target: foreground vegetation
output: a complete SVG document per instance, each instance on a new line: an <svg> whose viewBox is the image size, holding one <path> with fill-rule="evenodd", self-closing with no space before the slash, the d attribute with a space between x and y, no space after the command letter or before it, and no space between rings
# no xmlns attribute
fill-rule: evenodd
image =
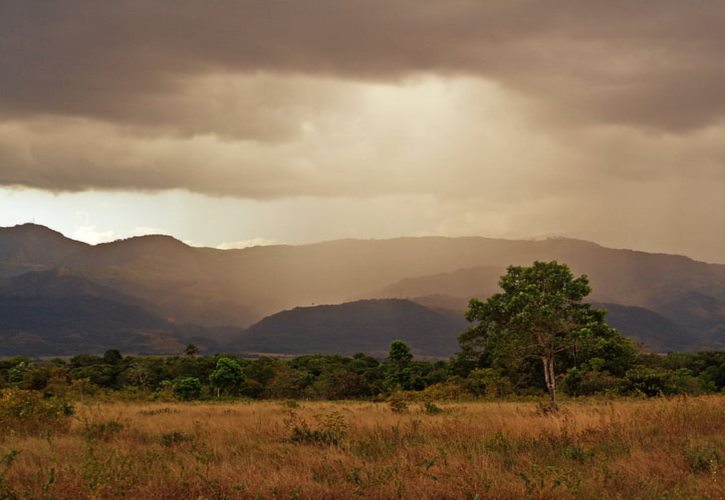
<svg viewBox="0 0 725 500"><path fill-rule="evenodd" d="M73 416L61 408L38 416L47 426L14 426L7 414L0 437L0 498L242 498L246 497L317 498L607 498L725 498L725 398L718 396L671 398L564 401L558 414L543 413L534 402L485 402L451 403L412 400L406 403L269 401L263 402L188 403L78 402ZM21 398L22 391L6 391L6 401Z"/></svg>

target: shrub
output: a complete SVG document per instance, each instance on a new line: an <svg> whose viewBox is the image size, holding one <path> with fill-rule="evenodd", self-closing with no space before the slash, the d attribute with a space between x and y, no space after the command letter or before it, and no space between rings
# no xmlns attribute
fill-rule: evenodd
<svg viewBox="0 0 725 500"><path fill-rule="evenodd" d="M391 410L395 413L404 413L408 411L408 405L405 401L401 400L394 400L390 402L390 406Z"/></svg>
<svg viewBox="0 0 725 500"><path fill-rule="evenodd" d="M170 447L177 444L184 442L192 441L194 436L178 431L173 431L171 432L165 433L160 436L159 439L160 444L166 447Z"/></svg>
<svg viewBox="0 0 725 500"><path fill-rule="evenodd" d="M260 398L263 394L265 390L264 386L260 382L251 379L247 379L243 382L242 382L239 388L239 395L245 397L249 398L256 399Z"/></svg>
<svg viewBox="0 0 725 500"><path fill-rule="evenodd" d="M513 388L510 379L502 375L499 369L487 368L479 368L473 370L465 380L464 385L469 392L476 396L497 397L502 397L513 393Z"/></svg>
<svg viewBox="0 0 725 500"><path fill-rule="evenodd" d="M83 437L89 440L98 440L107 441L124 428L124 424L116 420L107 420L109 421L95 422L86 422L81 432Z"/></svg>
<svg viewBox="0 0 725 500"><path fill-rule="evenodd" d="M169 414L178 413L178 410L173 409L166 407L161 408L146 410L142 410L138 413L144 416L153 416L165 414Z"/></svg>
<svg viewBox="0 0 725 500"><path fill-rule="evenodd" d="M425 402L422 408L424 413L431 414L439 414L443 412L444 410L438 406L431 402Z"/></svg>
<svg viewBox="0 0 725 500"><path fill-rule="evenodd" d="M429 386L420 393L421 397L429 399L438 400L457 401L466 399L470 399L470 394L467 388L464 387L463 380L458 377L450 377L452 378L444 382L437 383Z"/></svg>
<svg viewBox="0 0 725 500"><path fill-rule="evenodd" d="M684 368L675 370L672 375L672 379L677 393L695 395L700 394L704 392L704 388L700 379L693 376L692 372L689 369Z"/></svg>
<svg viewBox="0 0 725 500"><path fill-rule="evenodd" d="M674 379L673 372L664 369L639 366L627 371L625 376L626 380L625 392L637 394L643 394L647 396L671 395L677 393L677 387Z"/></svg>
<svg viewBox="0 0 725 500"><path fill-rule="evenodd" d="M172 387L172 392L175 397L180 400L187 401L198 399L201 393L201 383L199 379L194 377L180 377L175 380Z"/></svg>
<svg viewBox="0 0 725 500"><path fill-rule="evenodd" d="M39 392L16 389L5 389L0 391L0 432L27 434L43 433L53 431L66 430L69 423L69 418L73 415L74 409L67 401L57 397L46 398Z"/></svg>
<svg viewBox="0 0 725 500"><path fill-rule="evenodd" d="M577 368L571 368L567 373L563 381L563 391L570 396L584 396L602 393L613 392L620 388L622 384L622 379L614 377L605 371L585 370Z"/></svg>
<svg viewBox="0 0 725 500"><path fill-rule="evenodd" d="M306 420L291 410L289 418L285 419L285 426L289 429L290 433L288 441L299 444L329 445L339 445L343 438L346 436L348 427L343 416L337 412L315 417L317 424L316 426L309 425Z"/></svg>
<svg viewBox="0 0 725 500"><path fill-rule="evenodd" d="M18 450L12 449L6 454L0 457L0 499L14 499L19 497L7 484L6 477L8 472L21 452Z"/></svg>
<svg viewBox="0 0 725 500"><path fill-rule="evenodd" d="M683 454L686 462L693 473L710 473L715 475L721 467L725 458L725 447L719 447L713 444L704 444L706 445L693 446L686 449Z"/></svg>
<svg viewBox="0 0 725 500"><path fill-rule="evenodd" d="M544 416L552 414L557 412L552 410L551 405L547 402L542 402L540 401L535 404L535 409L534 414L541 416Z"/></svg>

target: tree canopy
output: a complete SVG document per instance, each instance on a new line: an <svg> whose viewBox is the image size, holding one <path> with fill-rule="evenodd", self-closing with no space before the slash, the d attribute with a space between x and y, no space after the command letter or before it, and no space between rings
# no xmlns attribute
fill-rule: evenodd
<svg viewBox="0 0 725 500"><path fill-rule="evenodd" d="M237 360L227 357L222 357L217 360L216 368L209 376L209 381L217 390L217 396L223 391L228 392L240 386L245 378L241 366Z"/></svg>
<svg viewBox="0 0 725 500"><path fill-rule="evenodd" d="M603 312L582 301L591 291L586 274L575 278L568 266L557 262L537 262L530 266L510 266L498 282L503 292L495 294L484 302L475 298L470 300L465 317L472 322L479 322L459 337L464 357L488 356L493 365L500 364L523 367L533 359L540 360L546 387L550 397L550 410L557 411L557 361L574 364L602 355L614 361L628 351L635 355L634 346L605 324Z"/></svg>

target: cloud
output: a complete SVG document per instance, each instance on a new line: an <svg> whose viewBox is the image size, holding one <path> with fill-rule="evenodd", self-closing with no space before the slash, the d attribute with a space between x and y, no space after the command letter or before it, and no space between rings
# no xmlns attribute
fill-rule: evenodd
<svg viewBox="0 0 725 500"><path fill-rule="evenodd" d="M321 76L361 81L399 81L419 74L468 75L484 78L526 96L560 121L627 124L679 132L720 122L725 111L725 95L721 90L725 72L721 59L725 5L715 2L687 3L675 0L595 3L567 0L544 2L530 0L431 2L396 0L288 2L220 1L212 5L186 0L148 2L76 0L62 3L7 0L0 6L0 63L0 107L5 116L52 115L75 116L196 133L210 132L241 137L284 137L290 132L283 120L274 120L275 109L259 123L232 123L208 114L207 110L238 109L256 116L256 108L266 99L288 99L271 89L238 89L243 95L228 93L205 80L209 75L271 73ZM260 101L246 100L250 94Z"/></svg>
<svg viewBox="0 0 725 500"><path fill-rule="evenodd" d="M495 84L471 78L426 78L399 85L338 82L336 94L344 97L340 106L298 116L299 132L284 141L232 140L212 134L190 136L138 134L121 125L82 118L54 117L0 122L0 184L60 191L106 190L151 191L178 189L205 194L265 200L299 196L341 197L369 197L394 194L435 196L441 198L477 198L518 204L566 194L574 190L591 191L622 181L654 182L664 177L678 183L703 178L722 184L725 146L721 140L725 126L712 126L681 134L651 132L629 126L595 125L572 129L546 128L530 118L525 102ZM257 75L243 86L284 86L283 76ZM310 94L323 94L331 82L306 78L305 84Z"/></svg>
<svg viewBox="0 0 725 500"><path fill-rule="evenodd" d="M431 2L416 0L280 2L162 0L151 2L73 0L60 3L7 0L0 4L0 186L36 188L51 192L114 191L152 193L177 190L207 195L217 201L224 197L280 204L289 200L317 200L318 206L356 204L350 222L339 213L339 234L355 236L361 227L375 229L360 204L379 207L373 214L392 226L390 211L404 211L406 223L420 233L520 235L565 232L585 236L592 226L604 232L607 220L625 221L610 231L645 237L651 242L689 238L697 246L699 227L722 227L725 156L725 67L722 63L725 4L715 2L531 0ZM389 200L426 200L411 211ZM240 239L262 233L283 242L284 238L267 230L241 234ZM721 240L703 244L722 250Z"/></svg>
<svg viewBox="0 0 725 500"><path fill-rule="evenodd" d="M95 245L101 243L111 242L117 239L113 230L101 231L97 230L95 225L84 225L78 227L71 235L72 239Z"/></svg>
<svg viewBox="0 0 725 500"><path fill-rule="evenodd" d="M264 238L252 238L254 239L240 241L230 242L223 242L216 246L217 249L225 250L234 249L241 249L258 246L268 246L277 244L276 241Z"/></svg>
<svg viewBox="0 0 725 500"><path fill-rule="evenodd" d="M128 190L156 190L179 189L208 194L263 199L296 196L375 196L392 193L438 193L445 196L460 193L464 177L486 177L492 189L500 185L493 172L495 162L514 173L532 159L545 157L546 138L529 137L529 150L510 151L512 134L525 126L509 107L501 105L502 95L493 86L467 80L452 82L428 78L404 86L386 85L339 84L338 92L349 96L342 107L303 117L300 135L283 143L227 140L214 135L176 136L149 136L128 132L124 126L80 118L41 118L0 123L0 183L62 191L77 191L89 189ZM324 90L330 83L324 80L307 82ZM471 113L468 98L477 99L477 111ZM263 79L274 82L282 78L265 75ZM486 113L486 121L480 121L480 113Z"/></svg>

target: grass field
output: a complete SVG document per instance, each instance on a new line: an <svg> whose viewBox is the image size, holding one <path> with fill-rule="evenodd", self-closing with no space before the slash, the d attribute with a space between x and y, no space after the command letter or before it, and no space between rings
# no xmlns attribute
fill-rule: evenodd
<svg viewBox="0 0 725 500"><path fill-rule="evenodd" d="M534 403L495 402L416 404L397 412L387 403L344 402L162 403L104 403L77 405L69 429L42 430L30 436L4 431L0 441L0 498L201 498L581 498L725 498L725 398L714 396L670 399L568 402L557 416L541 414Z"/></svg>

